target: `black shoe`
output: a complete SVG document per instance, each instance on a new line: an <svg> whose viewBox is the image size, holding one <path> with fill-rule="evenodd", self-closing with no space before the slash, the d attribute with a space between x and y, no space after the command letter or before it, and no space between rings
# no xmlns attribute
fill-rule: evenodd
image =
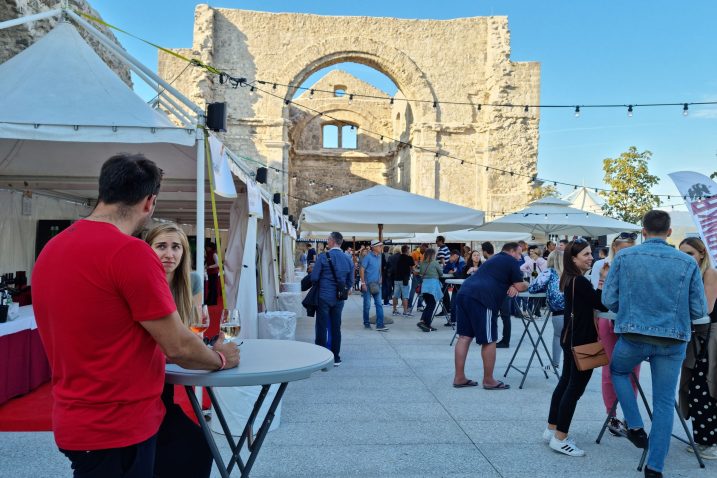
<svg viewBox="0 0 717 478"><path fill-rule="evenodd" d="M643 449L647 448L648 444L648 436L642 427L638 429L628 429L625 436L638 448Z"/></svg>
<svg viewBox="0 0 717 478"><path fill-rule="evenodd" d="M443 312L435 314L436 317L443 317L447 315L446 312Z"/></svg>
<svg viewBox="0 0 717 478"><path fill-rule="evenodd" d="M423 321L419 321L417 324L418 327L424 332L428 332L430 331L430 327L425 323Z"/></svg>
<svg viewBox="0 0 717 478"><path fill-rule="evenodd" d="M662 478L663 476L662 472L658 472L650 469L646 466L645 465L644 471L645 477L648 478Z"/></svg>
<svg viewBox="0 0 717 478"><path fill-rule="evenodd" d="M502 341L500 341L496 343L496 348L509 348L509 343Z"/></svg>

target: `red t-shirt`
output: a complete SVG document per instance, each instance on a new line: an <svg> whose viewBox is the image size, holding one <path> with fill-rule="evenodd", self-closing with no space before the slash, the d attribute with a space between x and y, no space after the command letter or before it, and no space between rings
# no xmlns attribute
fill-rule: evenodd
<svg viewBox="0 0 717 478"><path fill-rule="evenodd" d="M39 256L32 274L33 304L39 332L51 366L54 404L53 411L53 429L58 447L69 450L94 450L129 446L143 441L156 434L165 412L160 397L164 382L165 357L155 341L139 322L158 319L168 315L176 309L161 262L146 243L123 233L113 224L83 220L75 223L50 241Z"/></svg>

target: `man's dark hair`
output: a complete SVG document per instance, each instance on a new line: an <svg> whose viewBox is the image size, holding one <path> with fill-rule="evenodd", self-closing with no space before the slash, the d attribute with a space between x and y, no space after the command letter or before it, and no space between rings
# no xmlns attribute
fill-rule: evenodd
<svg viewBox="0 0 717 478"><path fill-rule="evenodd" d="M565 239L562 239L558 242L564 245L566 245L570 242L569 241Z"/></svg>
<svg viewBox="0 0 717 478"><path fill-rule="evenodd" d="M491 242L483 242L481 245L481 249L491 255L495 254L494 253L494 247Z"/></svg>
<svg viewBox="0 0 717 478"><path fill-rule="evenodd" d="M528 251L534 250L539 248L538 247L537 245L529 245L528 247Z"/></svg>
<svg viewBox="0 0 717 478"><path fill-rule="evenodd" d="M461 255L459 251L460 250L454 249L452 250L451 251L451 255L456 255L460 256Z"/></svg>
<svg viewBox="0 0 717 478"><path fill-rule="evenodd" d="M132 154L123 153L110 157L102 166L99 179L99 188L98 201L108 204L118 204L126 206L133 206L149 196L157 195L159 191L162 175L161 169L157 167L155 163L141 154Z"/></svg>
<svg viewBox="0 0 717 478"><path fill-rule="evenodd" d="M436 240L437 244L438 242L445 243L445 237L443 236L437 236Z"/></svg>
<svg viewBox="0 0 717 478"><path fill-rule="evenodd" d="M408 245L405 245L401 246L401 252L404 254L406 254L409 250L410 249Z"/></svg>
<svg viewBox="0 0 717 478"><path fill-rule="evenodd" d="M548 246L553 245L554 247L555 243L553 241L549 240L548 240L546 244L546 247L550 247Z"/></svg>
<svg viewBox="0 0 717 478"><path fill-rule="evenodd" d="M663 235L667 233L671 226L671 218L667 212L658 210L651 210L645 214L642 220L642 225L648 234L655 235Z"/></svg>
<svg viewBox="0 0 717 478"><path fill-rule="evenodd" d="M342 245L343 241L343 237L341 233L337 232L331 232L329 235L336 244L336 245L340 247Z"/></svg>
<svg viewBox="0 0 717 478"><path fill-rule="evenodd" d="M515 250L520 246L518 242L509 242L505 244L504 244L501 250L503 252L511 252Z"/></svg>

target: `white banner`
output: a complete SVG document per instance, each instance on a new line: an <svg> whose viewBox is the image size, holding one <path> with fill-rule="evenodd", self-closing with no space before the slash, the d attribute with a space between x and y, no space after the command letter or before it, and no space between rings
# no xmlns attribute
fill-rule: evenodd
<svg viewBox="0 0 717 478"><path fill-rule="evenodd" d="M210 134L208 138L214 179L214 192L222 197L231 198L236 198L237 194L231 171L229 165L229 159L226 152L224 144L218 140L215 136Z"/></svg>
<svg viewBox="0 0 717 478"><path fill-rule="evenodd" d="M261 194L258 186L255 181L249 180L246 185L247 186L248 208L249 215L260 219L263 218L263 210Z"/></svg>
<svg viewBox="0 0 717 478"><path fill-rule="evenodd" d="M708 177L696 172L682 171L669 174L680 193L683 197L697 227L701 237L706 246L711 257L713 266L717 265L717 183Z"/></svg>

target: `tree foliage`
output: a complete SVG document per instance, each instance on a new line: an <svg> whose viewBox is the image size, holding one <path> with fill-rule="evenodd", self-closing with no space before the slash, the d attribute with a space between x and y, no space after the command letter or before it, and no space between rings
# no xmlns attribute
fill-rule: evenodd
<svg viewBox="0 0 717 478"><path fill-rule="evenodd" d="M659 177L649 174L648 163L653 153L647 150L639 152L635 146L631 146L628 150L616 158L607 158L603 160L604 180L611 190L608 194L603 209L607 215L618 218L627 222L639 224L645 213L661 204L660 198L651 194L651 188L659 183Z"/></svg>
<svg viewBox="0 0 717 478"><path fill-rule="evenodd" d="M530 202L536 201L543 198L548 197L559 197L559 192L554 186L550 185L544 186L543 185L539 186L533 187L530 193Z"/></svg>

